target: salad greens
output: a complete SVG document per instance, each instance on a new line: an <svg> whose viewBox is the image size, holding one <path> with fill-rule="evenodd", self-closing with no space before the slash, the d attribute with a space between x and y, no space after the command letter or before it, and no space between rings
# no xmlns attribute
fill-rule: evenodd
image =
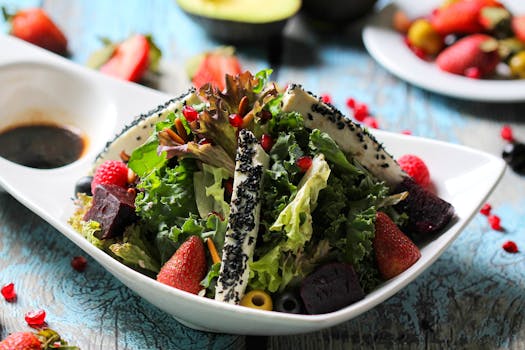
<svg viewBox="0 0 525 350"><path fill-rule="evenodd" d="M243 128L249 128L259 139L264 133L274 141L269 150L270 164L263 174L261 209L259 230L253 258L249 263L248 289L260 289L273 293L281 292L296 285L322 263L335 260L351 264L359 275L361 285L365 291L371 290L381 281L372 250L376 212L380 209L390 212L392 217L403 220L405 216L397 214L391 206L404 199L403 194L391 196L387 185L376 178L354 159L347 157L328 134L320 130L310 130L305 127L304 116L298 112L282 112L282 96L275 84L267 83L272 70L265 70L253 76L247 72L235 77L227 76L225 90L221 92L207 85L198 91L199 99L194 99L190 105L199 112L199 121L188 121L180 108L165 114L165 118L155 125L155 131L145 143L132 152L127 166L137 174L135 207L139 220L127 228L122 236L105 240L98 240L93 234L101 227L95 222L81 220L91 204L91 196L81 195L78 200L78 210L69 221L74 228L93 244L127 265L151 275L155 275L182 243L191 235L212 239L220 256L223 248L228 222L231 192L228 188L235 171L235 158L237 147L237 128L230 123L229 115L243 111ZM220 263L214 262L208 255L209 271L201 283L208 297L213 297L215 285L220 269ZM297 160L304 156L312 158L312 165L306 172L298 166Z"/></svg>

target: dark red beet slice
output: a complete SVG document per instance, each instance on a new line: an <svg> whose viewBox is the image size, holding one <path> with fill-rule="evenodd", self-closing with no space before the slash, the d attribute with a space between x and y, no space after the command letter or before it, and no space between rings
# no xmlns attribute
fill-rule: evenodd
<svg viewBox="0 0 525 350"><path fill-rule="evenodd" d="M319 314L326 313L338 310L359 300L363 299L365 295L359 283L358 277L353 267L349 264L336 262L323 265L303 280L300 293L302 299L307 313L312 314Z"/></svg>
<svg viewBox="0 0 525 350"><path fill-rule="evenodd" d="M95 236L100 239L105 239L121 235L126 227L137 220L137 216L135 212L135 192L130 193L124 188L116 185L108 184L102 184L97 186L94 193L92 206L88 212L84 216L84 221L92 220L98 222L101 226L101 230L95 233Z"/></svg>
<svg viewBox="0 0 525 350"><path fill-rule="evenodd" d="M400 212L406 212L409 217L408 223L404 230L404 232L417 239L439 232L448 224L454 215L454 209L451 204L438 197L433 193L417 184L413 179L407 177L395 188L395 193L406 191L409 193L407 199L399 203L395 208Z"/></svg>

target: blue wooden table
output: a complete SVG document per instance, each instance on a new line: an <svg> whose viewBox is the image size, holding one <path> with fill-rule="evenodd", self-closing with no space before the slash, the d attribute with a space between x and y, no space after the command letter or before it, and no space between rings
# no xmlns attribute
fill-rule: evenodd
<svg viewBox="0 0 525 350"><path fill-rule="evenodd" d="M0 193L0 285L13 281L19 294L16 303L0 302L0 338L14 331L27 329L23 315L29 309L46 309L48 325L62 334L68 340L84 349L235 349L263 347L270 349L322 349L383 348L437 349L446 348L525 348L525 178L509 170L489 200L495 213L502 218L503 232L493 231L484 216L478 214L455 242L432 267L397 295L357 318L335 327L310 334L261 338L205 333L187 328L137 296L88 257L88 268L81 274L70 267L70 260L83 252L6 193ZM367 54L360 39L362 22L357 22L329 33L314 30L304 18L296 18L287 26L281 56L269 57L266 47L248 46L236 47L244 68L256 71L276 63L274 78L281 82L299 82L312 91L330 94L335 105L345 111L345 98L352 97L368 104L383 129L391 131L411 130L413 134L465 145L499 155L504 144L499 135L502 124L512 125L517 139L525 140L524 104L493 104L462 101L436 95L411 86L386 72ZM11 1L1 0L0 4L11 9L42 5L65 32L70 41L71 60L84 65L90 52L100 47L98 37L103 36L119 41L132 33L151 33L164 53L162 73L157 88L177 95L190 85L184 74L184 64L190 57L222 44L207 37L204 31L183 14L171 0L143 1L139 0L91 1L83 0ZM508 239L516 242L524 251L510 255L500 247ZM2 23L0 30L8 28Z"/></svg>

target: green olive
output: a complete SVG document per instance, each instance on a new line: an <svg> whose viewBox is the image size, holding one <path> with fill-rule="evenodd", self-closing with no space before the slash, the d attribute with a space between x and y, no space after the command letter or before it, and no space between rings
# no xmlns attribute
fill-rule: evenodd
<svg viewBox="0 0 525 350"><path fill-rule="evenodd" d="M261 290L253 290L244 295L240 302L240 305L257 309L265 310L270 311L273 309L273 305L271 297L269 294Z"/></svg>
<svg viewBox="0 0 525 350"><path fill-rule="evenodd" d="M509 62L510 69L513 76L520 78L525 78L525 50L523 50L513 55Z"/></svg>

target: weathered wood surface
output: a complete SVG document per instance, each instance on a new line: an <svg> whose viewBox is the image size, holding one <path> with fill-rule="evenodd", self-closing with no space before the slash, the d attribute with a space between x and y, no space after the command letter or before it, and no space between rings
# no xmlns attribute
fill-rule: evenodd
<svg viewBox="0 0 525 350"><path fill-rule="evenodd" d="M92 260L84 273L75 272L69 265L71 258L82 253L78 248L7 194L0 194L0 285L14 280L20 295L16 303L0 302L0 336L25 328L23 316L28 309L42 307L48 312L48 323L67 339L85 349L237 349L266 344L268 349L391 349L496 348L525 349L525 253L507 254L500 246L506 239L513 239L525 252L525 179L509 170L489 200L502 220L505 232L491 231L485 217L477 215L456 241L433 266L401 292L384 303L353 320L320 332L296 336L252 338L198 332L185 327L134 294ZM484 104L446 98L415 88L392 76L373 61L361 45L359 22L330 34L316 32L305 21L294 20L287 29L281 54L268 55L268 47L237 47L244 68L255 70L273 65L279 82L299 82L312 91L331 94L335 105L345 110L345 99L350 96L367 103L379 120L381 128L392 131L411 130L413 134L466 145L499 155L503 146L498 130L505 123L512 125L517 138L525 141L525 104ZM133 32L152 33L164 52L164 74L157 87L176 95L188 86L183 71L186 60L196 54L221 44L210 39L169 0L143 1L84 1L80 0L4 1L0 3L9 7L43 6L56 20L70 39L71 59L83 65L91 51L99 47L97 37L105 36L118 40Z"/></svg>

